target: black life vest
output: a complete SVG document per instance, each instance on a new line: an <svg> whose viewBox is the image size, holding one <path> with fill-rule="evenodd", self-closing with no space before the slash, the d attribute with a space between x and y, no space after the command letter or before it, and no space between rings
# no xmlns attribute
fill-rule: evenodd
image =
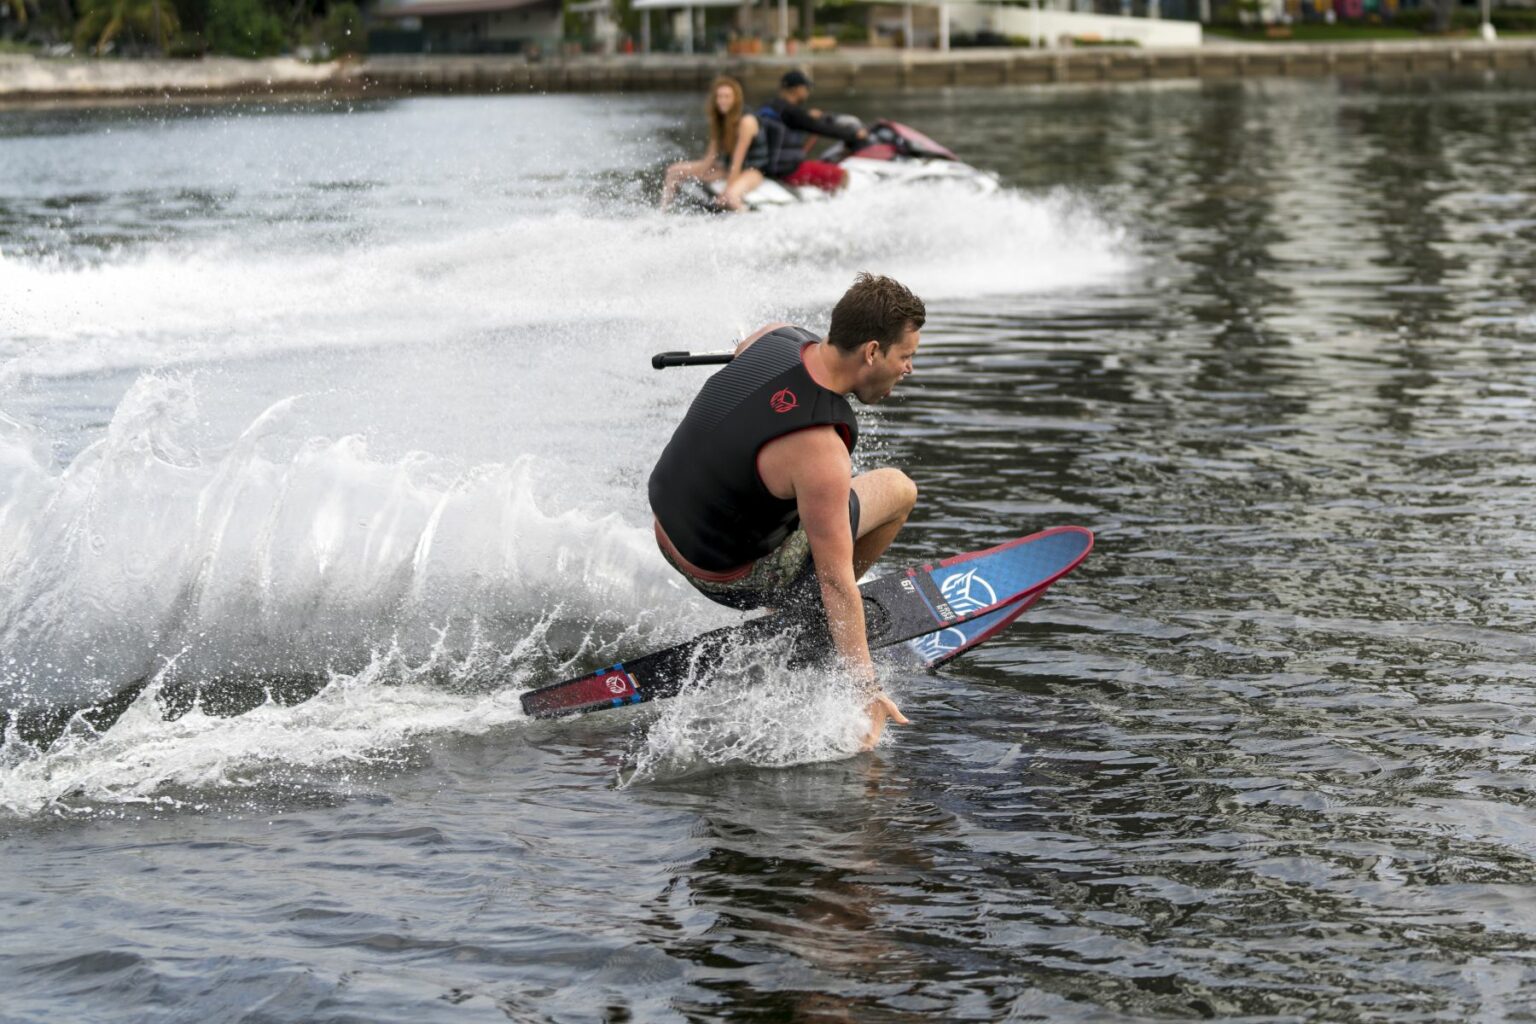
<svg viewBox="0 0 1536 1024"><path fill-rule="evenodd" d="M763 336L707 381L664 450L648 481L649 505L667 536L682 557L707 572L726 572L761 558L779 547L799 523L797 500L776 498L760 480L756 464L759 450L771 440L810 426L834 425L851 453L857 441L857 420L848 399L817 384L802 361L802 349L818 338L800 327L782 327Z"/></svg>
<svg viewBox="0 0 1536 1024"><path fill-rule="evenodd" d="M757 115L760 122L765 125L772 124L776 129L767 164L763 169L766 176L777 178L782 178L794 172L805 159L806 146L811 134L803 130L792 128L783 121L783 110L790 104L782 97L776 97L760 108Z"/></svg>
<svg viewBox="0 0 1536 1024"><path fill-rule="evenodd" d="M742 166L743 170L753 168L763 171L765 175L771 162L773 145L771 132L759 117L759 126L744 156ZM733 153L718 153L716 159L723 168L729 171Z"/></svg>

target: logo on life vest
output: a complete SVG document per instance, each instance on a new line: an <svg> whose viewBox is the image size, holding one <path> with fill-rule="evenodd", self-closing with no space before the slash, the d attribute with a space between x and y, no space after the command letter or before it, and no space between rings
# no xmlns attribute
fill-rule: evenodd
<svg viewBox="0 0 1536 1024"><path fill-rule="evenodd" d="M774 394L771 399L771 405L775 413L784 414L797 407L798 403L796 395L788 389L783 389Z"/></svg>

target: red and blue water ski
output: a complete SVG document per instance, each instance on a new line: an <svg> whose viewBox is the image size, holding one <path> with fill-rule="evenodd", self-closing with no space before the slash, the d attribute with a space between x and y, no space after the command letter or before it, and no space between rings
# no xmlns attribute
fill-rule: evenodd
<svg viewBox="0 0 1536 1024"><path fill-rule="evenodd" d="M989 638L1024 612L1049 586L1077 567L1093 548L1093 533L1082 527L1065 525L992 547L880 577L861 586L869 645L872 651L919 639L923 647L908 649L929 666L937 665ZM523 712L537 719L573 715L673 696L691 679L705 679L731 648L783 632L784 624L777 617L769 616L719 629L674 646L522 695Z"/></svg>
<svg viewBox="0 0 1536 1024"><path fill-rule="evenodd" d="M935 669L992 638L1010 625L1044 596L1047 590L1041 589L997 610L912 639L890 650L895 652L892 656L897 662L920 668Z"/></svg>

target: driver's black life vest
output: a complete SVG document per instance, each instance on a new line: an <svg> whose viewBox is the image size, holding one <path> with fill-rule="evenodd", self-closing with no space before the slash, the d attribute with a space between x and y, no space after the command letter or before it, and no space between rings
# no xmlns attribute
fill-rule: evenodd
<svg viewBox="0 0 1536 1024"><path fill-rule="evenodd" d="M757 116L764 125L773 124L780 130L775 133L776 137L770 147L769 159L763 171L768 177L781 178L793 173L805 159L806 146L811 134L803 130L792 128L784 122L783 112L790 104L782 97L775 97L759 109Z"/></svg>

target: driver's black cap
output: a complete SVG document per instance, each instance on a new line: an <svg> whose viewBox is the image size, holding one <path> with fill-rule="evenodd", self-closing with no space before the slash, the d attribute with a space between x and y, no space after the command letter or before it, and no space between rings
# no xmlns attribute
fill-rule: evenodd
<svg viewBox="0 0 1536 1024"><path fill-rule="evenodd" d="M811 87L813 83L810 77L799 69L786 72L780 79L780 89L788 89L800 86Z"/></svg>

